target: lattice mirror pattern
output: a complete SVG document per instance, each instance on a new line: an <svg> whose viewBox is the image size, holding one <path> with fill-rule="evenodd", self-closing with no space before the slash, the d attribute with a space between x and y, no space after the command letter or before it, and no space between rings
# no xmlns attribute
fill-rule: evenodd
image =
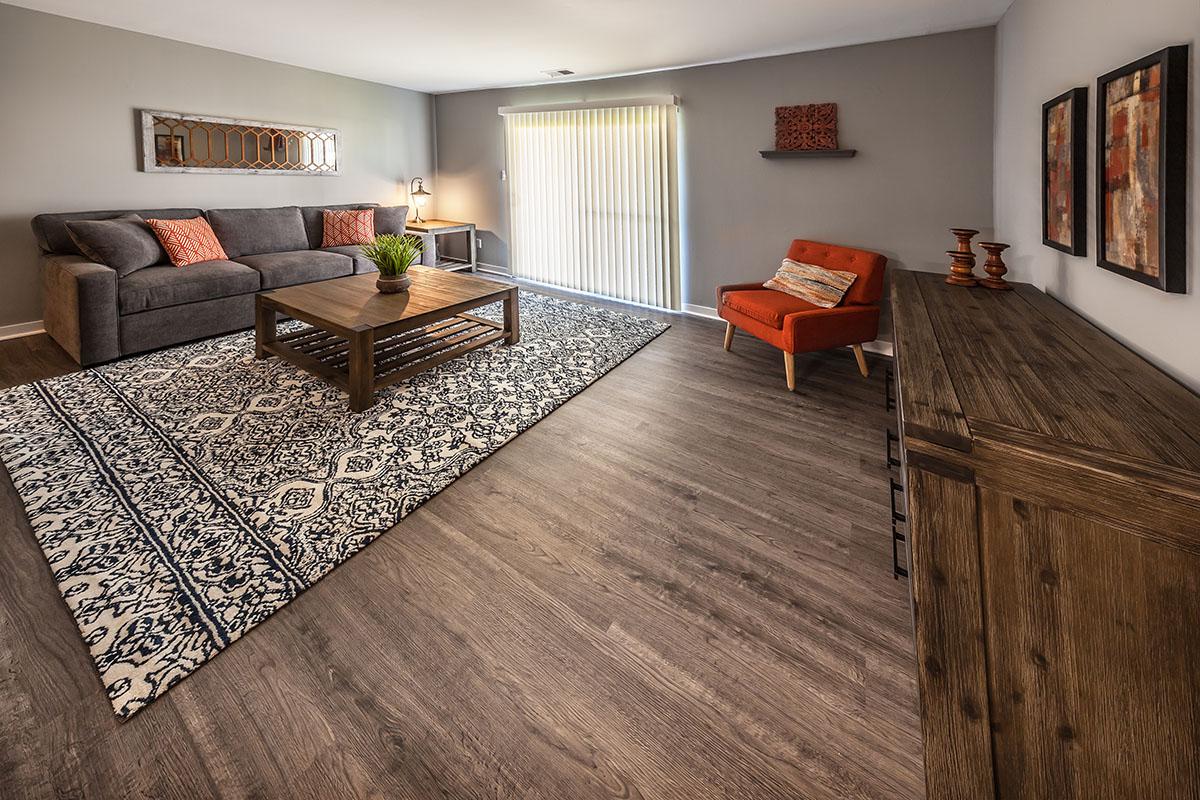
<svg viewBox="0 0 1200 800"><path fill-rule="evenodd" d="M338 175L340 135L337 130L245 120L177 114L172 112L141 111L143 165L144 171L266 174Z"/></svg>

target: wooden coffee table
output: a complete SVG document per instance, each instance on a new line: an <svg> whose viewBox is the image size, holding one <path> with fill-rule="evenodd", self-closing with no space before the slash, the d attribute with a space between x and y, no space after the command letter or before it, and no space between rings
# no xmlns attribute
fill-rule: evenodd
<svg viewBox="0 0 1200 800"><path fill-rule="evenodd" d="M375 289L375 272L278 289L256 295L256 359L275 355L326 380L350 393L350 410L361 413L374 403L374 391L477 348L502 339L509 345L519 342L518 289L514 284L414 265L409 270L413 285L407 293L383 294ZM503 301L503 324L464 312L498 301ZM277 313L308 323L309 327L279 336L276 327Z"/></svg>

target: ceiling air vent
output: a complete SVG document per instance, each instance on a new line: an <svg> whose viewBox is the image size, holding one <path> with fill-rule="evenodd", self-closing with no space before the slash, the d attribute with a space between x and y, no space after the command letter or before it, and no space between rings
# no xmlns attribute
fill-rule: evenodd
<svg viewBox="0 0 1200 800"><path fill-rule="evenodd" d="M559 78L569 76L575 74L573 70L567 69L555 69L551 70L547 70L543 71L546 76L550 78Z"/></svg>

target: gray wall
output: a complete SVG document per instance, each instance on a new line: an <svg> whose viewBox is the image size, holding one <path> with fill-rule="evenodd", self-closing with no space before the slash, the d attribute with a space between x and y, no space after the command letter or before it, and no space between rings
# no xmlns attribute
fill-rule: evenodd
<svg viewBox="0 0 1200 800"><path fill-rule="evenodd" d="M860 246L886 253L897 267L946 270L944 251L954 243L946 229L957 224L990 230L992 223L994 28L987 28L889 42L596 81L437 95L437 194L439 215L476 222L483 233L483 262L508 266L506 188L500 177L504 162L503 131L498 106L676 93L682 105L682 225L685 303L712 307L714 286L722 282L766 279L777 267L791 239L802 237ZM839 103L840 146L859 149L856 159L762 160L757 151L772 148L775 106L830 101Z"/></svg>
<svg viewBox="0 0 1200 800"><path fill-rule="evenodd" d="M373 201L388 204L406 201L408 180L415 175L429 177L433 171L432 101L429 95L278 64L8 6L0 5L0 276L0 326L41 319L35 246L28 220L38 212L132 207L195 206L200 208ZM138 172L135 112L138 107L339 128L344 138L342 173L339 177L167 174Z"/></svg>
<svg viewBox="0 0 1200 800"><path fill-rule="evenodd" d="M1200 4L1195 0L1145 0L1135 3L1106 3L1098 7L1094 0L1017 0L998 25L995 154L995 189L996 223L1001 236L1014 244L1008 259L1035 277L1035 282L1194 389L1200 391L1200 270L1200 236L1196 232L1194 203L1200 185L1189 155L1190 207L1188 211L1189 258L1188 295L1170 295L1096 267L1095 184L1095 79L1100 75L1171 44L1192 43L1189 154L1194 153L1200 113L1195 87L1200 85L1200 56L1194 45L1200 33ZM1041 103L1075 86L1089 87L1088 256L1070 257L1041 244L1040 115Z"/></svg>

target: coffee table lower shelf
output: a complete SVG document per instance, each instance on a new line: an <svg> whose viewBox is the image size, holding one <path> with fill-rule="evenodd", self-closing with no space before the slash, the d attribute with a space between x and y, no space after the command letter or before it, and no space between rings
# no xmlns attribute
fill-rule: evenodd
<svg viewBox="0 0 1200 800"><path fill-rule="evenodd" d="M472 350L510 337L503 324L470 314L461 314L421 327L376 340L368 353L358 354L350 340L312 325L261 343L261 349L317 375L350 394L352 411L360 411L372 405L374 390L405 379ZM369 372L369 390L357 393L352 376L360 366ZM352 367L354 360L361 362Z"/></svg>

